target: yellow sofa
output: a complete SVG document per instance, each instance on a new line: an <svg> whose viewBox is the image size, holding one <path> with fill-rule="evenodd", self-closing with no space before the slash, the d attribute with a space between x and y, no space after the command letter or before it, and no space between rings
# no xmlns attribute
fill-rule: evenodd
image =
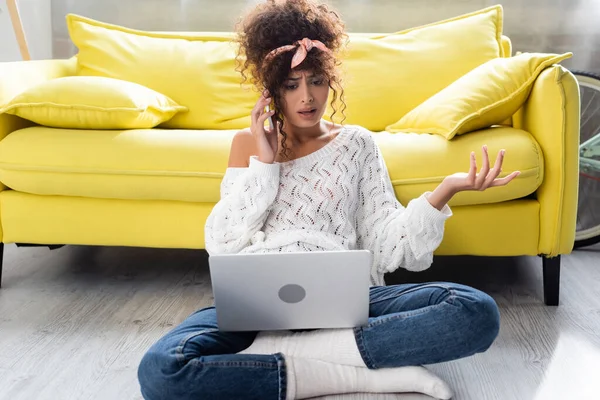
<svg viewBox="0 0 600 400"><path fill-rule="evenodd" d="M512 185L483 192L461 193L452 200L454 215L447 223L445 239L435 254L494 256L543 255L545 304L558 304L560 255L569 253L573 246L576 216L579 126L579 91L573 75L558 64L547 68L536 78L529 96L517 113L501 124L447 140L440 135L384 132L381 124L392 123L422 101L483 61L472 58L482 53L473 37L451 50L452 33L469 35L469 28L484 26L498 45L496 57L508 57L512 53L510 40L501 33L501 8L494 7L471 14L387 36L383 35L355 34L350 36L351 53L347 56L347 123L361 124L372 130L382 150L397 196L404 203L435 186L448 174L468 169L468 153L487 143L492 153L503 147L507 150L505 171L520 169L522 173ZM226 168L231 137L248 123L242 114L251 109L257 94L246 91L231 107L237 107L223 125L209 125L194 99L205 109L213 106L218 113L230 99L218 97L213 93L187 93L180 95L168 93L176 102L190 108L190 115L153 129L103 130L62 129L39 126L13 115L0 114L0 238L3 243L56 245L63 244L203 249L204 243L204 222L219 197L219 187ZM96 47L87 49L81 36L73 37L81 52L73 59L0 63L0 107L27 89L48 80L81 74L102 75L91 67L116 54L114 63L131 61L135 57L120 57L117 47L97 46L97 39L119 41L119 35L129 35L126 49L136 48L132 38L141 40L139 52L150 51L144 40L172 40L168 46L187 45L196 40L205 43L228 43L232 33L152 33L136 31L71 16L69 20L71 35L92 35ZM169 66L155 80L163 92L192 81ZM213 67L222 72L234 66L234 52L224 52L219 63L211 63L197 80L205 79ZM239 83L224 72L209 78L232 92ZM390 68L385 52L398 45L405 60ZM385 107L378 102L390 87L404 92L385 101ZM144 68L137 71L122 67L132 81L143 74ZM108 55L96 58L89 52L111 47Z"/></svg>

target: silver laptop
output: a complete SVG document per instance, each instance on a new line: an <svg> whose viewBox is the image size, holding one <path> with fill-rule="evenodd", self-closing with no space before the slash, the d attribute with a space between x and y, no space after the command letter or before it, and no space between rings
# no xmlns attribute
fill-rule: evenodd
<svg viewBox="0 0 600 400"><path fill-rule="evenodd" d="M219 330L225 331L252 331L358 327L368 323L370 274L372 255L368 250L351 250L345 251L218 255L208 257Z"/></svg>

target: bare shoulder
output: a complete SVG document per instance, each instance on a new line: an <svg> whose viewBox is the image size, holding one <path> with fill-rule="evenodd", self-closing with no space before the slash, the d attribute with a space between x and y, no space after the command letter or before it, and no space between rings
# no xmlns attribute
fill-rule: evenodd
<svg viewBox="0 0 600 400"><path fill-rule="evenodd" d="M232 141L229 158L228 167L248 167L250 156L256 154L256 147L254 138L251 133L249 128L240 131L235 134Z"/></svg>

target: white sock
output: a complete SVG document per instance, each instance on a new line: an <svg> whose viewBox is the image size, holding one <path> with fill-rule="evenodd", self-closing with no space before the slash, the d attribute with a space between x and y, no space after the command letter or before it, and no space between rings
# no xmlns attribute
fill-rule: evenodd
<svg viewBox="0 0 600 400"><path fill-rule="evenodd" d="M269 354L282 353L287 356L314 359L337 364L366 367L356 343L353 329L326 329L294 333L289 331L270 331L260 332L251 346L239 354Z"/></svg>
<svg viewBox="0 0 600 400"><path fill-rule="evenodd" d="M296 400L335 394L356 393L399 393L414 392L423 393L432 397L445 400L450 399L453 395L451 390L445 382L426 368L419 366L411 366L396 368L389 368L373 370L362 367L330 363L319 360L285 356L288 381L287 400Z"/></svg>

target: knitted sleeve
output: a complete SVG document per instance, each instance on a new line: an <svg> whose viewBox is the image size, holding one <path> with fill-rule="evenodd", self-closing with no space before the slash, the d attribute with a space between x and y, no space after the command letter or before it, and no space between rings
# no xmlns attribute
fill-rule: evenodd
<svg viewBox="0 0 600 400"><path fill-rule="evenodd" d="M373 137L362 135L365 163L361 171L359 182L359 192L356 226L358 247L372 251L374 256L374 265L380 273L392 272L400 267L413 271L426 270L432 264L434 250L439 246L443 237L445 220L453 214L447 204L440 212L427 201L428 192L411 201L404 207L397 199L382 155Z"/></svg>
<svg viewBox="0 0 600 400"><path fill-rule="evenodd" d="M237 253L249 245L253 236L262 228L268 214L268 210L277 195L279 184L280 164L263 164L256 157L252 157L248 168L228 168L221 184L221 199L212 210L205 225L205 247L209 254L228 254Z"/></svg>

